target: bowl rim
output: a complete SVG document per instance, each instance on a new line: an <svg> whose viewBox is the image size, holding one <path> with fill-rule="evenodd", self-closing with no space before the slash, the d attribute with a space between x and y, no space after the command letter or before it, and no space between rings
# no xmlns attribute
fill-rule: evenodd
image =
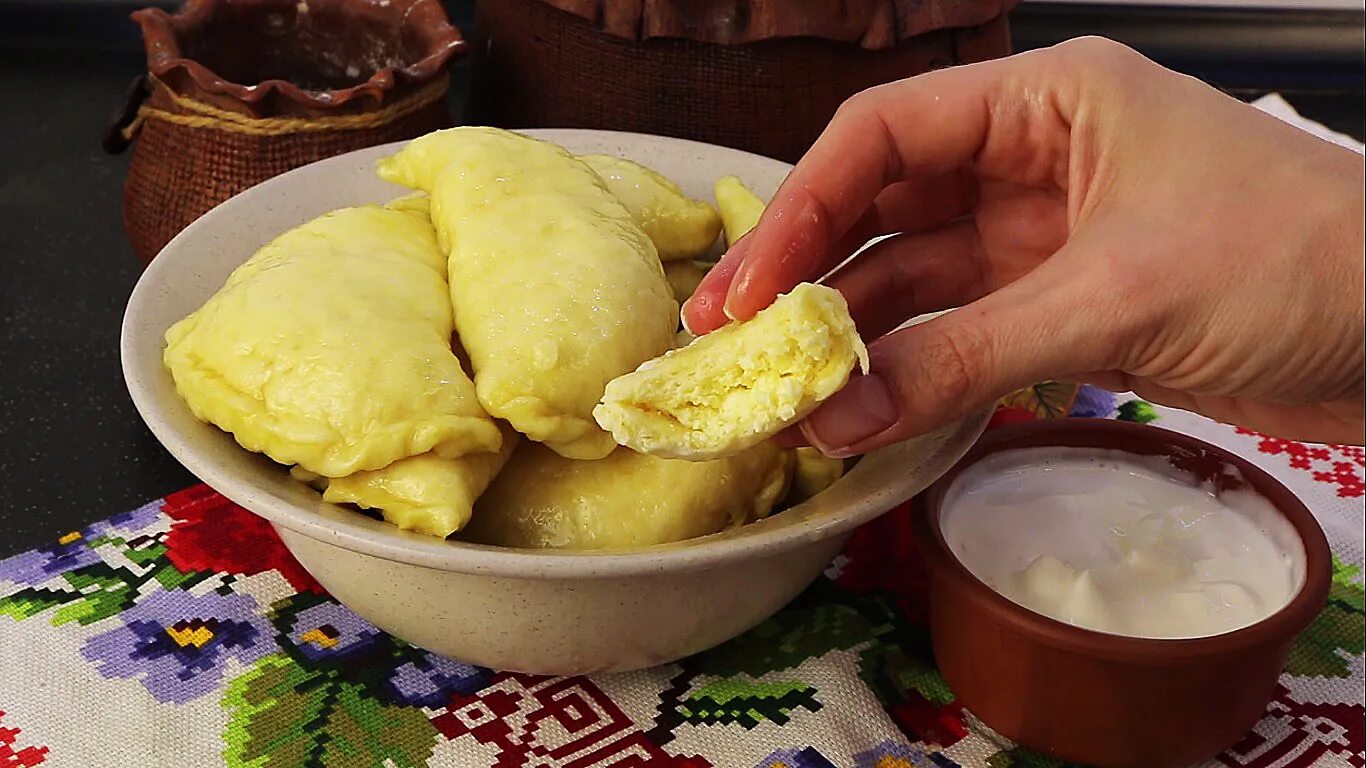
<svg viewBox="0 0 1366 768"><path fill-rule="evenodd" d="M931 470L923 473L893 472L885 482L837 511L826 508L817 497L741 527L670 544L602 551L522 550L435 538L398 530L391 525L320 501L317 509L307 510L234 475L202 454L188 437L169 425L168 404L160 402L143 376L137 319L144 306L156 300L156 291L173 265L166 252L185 253L205 221L251 205L251 196L261 188L315 172L330 164L345 166L367 156L376 158L407 143L399 141L357 150L307 164L262 182L220 203L176 235L146 267L129 295L120 332L120 358L126 386L138 412L159 443L200 480L230 500L280 528L353 552L396 562L453 572L494 577L554 579L592 579L696 571L747 558L769 557L842 534L902 504L929 484L923 476L948 470L984 431L994 409L989 406L929 434L942 444ZM673 144L694 151L723 151L789 167L786 163L739 150L689 140L648 134L580 129L537 129L518 132L563 143L574 136L592 135L603 139ZM895 461L899 444L871 452L838 482L845 482L873 459Z"/></svg>
<svg viewBox="0 0 1366 768"><path fill-rule="evenodd" d="M1100 418L1070 418L1010 424L986 431L960 461L914 500L914 528L919 551L933 579L946 579L981 610L989 612L1013 630L1035 642L1069 652L1102 659L1136 663L1160 664L1182 659L1229 654L1270 642L1287 641L1304 630L1324 608L1331 584L1331 551L1322 529L1310 510L1290 489L1266 471L1229 450L1183 433L1150 425ZM940 527L944 498L958 475L988 455L1017 449L1051 446L1118 450L1140 455L1206 455L1236 469L1251 488L1266 498L1290 524L1304 547L1304 580L1289 602L1273 613L1252 624L1220 634L1189 638L1148 638L1114 634L1084 628L1041 614L1010 600L973 575L950 549Z"/></svg>

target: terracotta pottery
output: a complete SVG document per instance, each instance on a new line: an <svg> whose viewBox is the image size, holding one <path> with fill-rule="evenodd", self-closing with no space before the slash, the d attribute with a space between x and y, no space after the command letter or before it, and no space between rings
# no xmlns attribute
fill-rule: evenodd
<svg viewBox="0 0 1366 768"><path fill-rule="evenodd" d="M1331 580L1331 556L1324 534L1307 508L1283 485L1251 463L1223 449L1188 436L1149 426L1098 419L1068 419L1017 424L988 431L958 465L914 500L916 540L930 577L930 623L933 649L939 669L959 702L997 733L1021 745L1069 762L1116 768L1159 768L1192 765L1213 757L1243 738L1265 712L1295 639L1324 608ZM975 462L996 452L1041 446L1090 447L1166 458L1178 470L1213 484L1216 492L1248 487L1270 501L1292 526L1304 548L1305 581L1285 608L1254 624L1225 634L1189 639L1144 639L1096 632L1051 619L1016 604L974 577L953 555L940 530L941 505L954 479Z"/></svg>
<svg viewBox="0 0 1366 768"><path fill-rule="evenodd" d="M105 148L115 153L135 143L124 191L124 227L139 257L148 262L181 229L221 201L272 176L313 161L367 146L410 138L451 124L444 97L448 88L447 64L465 45L458 30L449 24L439 0L188 0L174 14L150 7L132 14L144 35L148 74L136 82L106 135Z"/></svg>
<svg viewBox="0 0 1366 768"><path fill-rule="evenodd" d="M618 130L695 139L794 162L810 145L846 98L869 87L941 67L1003 56L1011 51L1006 13L1018 0L553 0L500 0L478 3L470 109L472 121L511 128L566 127Z"/></svg>

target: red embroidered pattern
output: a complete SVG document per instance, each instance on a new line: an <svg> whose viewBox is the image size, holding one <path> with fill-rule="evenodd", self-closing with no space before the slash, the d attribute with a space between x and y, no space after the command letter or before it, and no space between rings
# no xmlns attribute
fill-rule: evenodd
<svg viewBox="0 0 1366 768"><path fill-rule="evenodd" d="M1361 722L1360 707L1350 704L1314 703L1296 701L1285 687L1279 685L1265 716L1253 730L1217 759L1225 765L1240 768L1309 768L1327 755L1355 768L1366 766L1363 756L1363 729L1346 727L1342 723Z"/></svg>
<svg viewBox="0 0 1366 768"><path fill-rule="evenodd" d="M21 730L17 728L11 728L0 725L0 768L33 768L45 762L45 757L49 750L46 746L31 746L20 748L15 747ZM5 712L0 710L0 722L4 718Z"/></svg>
<svg viewBox="0 0 1366 768"><path fill-rule="evenodd" d="M493 768L682 768L711 768L701 757L672 757L646 738L629 717L599 688L586 678L550 678L518 674L497 674L490 685L474 695L455 695L449 707L430 721L448 740L470 735L482 744L497 746L499 753Z"/></svg>
<svg viewBox="0 0 1366 768"><path fill-rule="evenodd" d="M1296 441L1268 436L1246 428L1238 427L1237 432L1243 435L1259 438L1258 450L1264 454L1285 456L1290 467L1310 474L1315 481L1336 486L1338 496L1344 498L1359 498L1366 494L1366 484L1362 478L1366 470L1366 450L1358 446L1326 445L1309 445Z"/></svg>
<svg viewBox="0 0 1366 768"><path fill-rule="evenodd" d="M176 521L165 539L168 559L182 572L211 571L241 575L250 575L276 569L297 591L323 594L324 590L294 559L266 520L250 513L203 485L198 485L165 497L162 512Z"/></svg>

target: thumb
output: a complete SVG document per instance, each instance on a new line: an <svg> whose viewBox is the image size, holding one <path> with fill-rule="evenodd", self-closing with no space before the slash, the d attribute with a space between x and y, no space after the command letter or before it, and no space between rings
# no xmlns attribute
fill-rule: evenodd
<svg viewBox="0 0 1366 768"><path fill-rule="evenodd" d="M989 406L1009 392L1049 379L1109 368L1123 332L1123 318L1104 309L1104 292L1084 287L1086 282L1058 270L1059 253L1027 276L968 305L931 320L896 331L870 345L870 372L854 378L801 423L801 430L811 444L833 458L857 455L941 427Z"/></svg>

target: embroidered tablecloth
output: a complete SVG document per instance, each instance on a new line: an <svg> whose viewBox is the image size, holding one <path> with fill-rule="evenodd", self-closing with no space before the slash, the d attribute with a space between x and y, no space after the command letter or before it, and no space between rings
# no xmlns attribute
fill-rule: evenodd
<svg viewBox="0 0 1366 768"><path fill-rule="evenodd" d="M548 678L502 673L436 657L386 635L329 598L287 552L266 523L201 485L103 520L41 548L0 561L0 768L118 768L228 766L352 768L618 766L784 768L919 768L1052 766L1058 763L993 740L955 699L935 669L924 623L924 585L911 548L908 508L898 508L859 531L821 579L770 621L728 644L680 663L636 673L592 678ZM995 422L1068 414L1153 422L1233 449L1272 473L1300 496L1320 520L1336 555L1330 603L1297 644L1267 714L1254 731L1212 765L1238 766L1365 766L1363 738L1363 453L1361 448L1310 445L1275 439L1090 388L1042 385L1005 402Z"/></svg>

